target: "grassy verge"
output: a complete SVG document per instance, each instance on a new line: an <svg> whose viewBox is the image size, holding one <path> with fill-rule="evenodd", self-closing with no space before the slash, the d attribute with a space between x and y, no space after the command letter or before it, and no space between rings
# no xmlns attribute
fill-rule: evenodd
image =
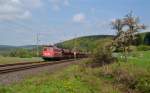
<svg viewBox="0 0 150 93"><path fill-rule="evenodd" d="M146 51L144 52L137 52L131 53L128 60L130 62L124 63L125 62L120 62L105 66L100 68L101 73L100 71L102 77L107 77L112 78L108 81L112 82L118 87L122 90L124 91L128 91L130 93L150 93L150 51Z"/></svg>
<svg viewBox="0 0 150 93"><path fill-rule="evenodd" d="M0 56L0 64L12 63L25 62L31 62L38 61L42 61L42 59L40 58L26 58L12 57L4 57Z"/></svg>
<svg viewBox="0 0 150 93"><path fill-rule="evenodd" d="M112 84L106 81L101 78L100 78L93 74L96 74L93 69L89 68L82 68L82 67L78 65L75 65L68 68L63 71L57 72L51 75L46 73L41 75L37 77L35 76L24 81L19 84L16 84L8 86L0 86L0 93L121 93L118 89L113 87Z"/></svg>

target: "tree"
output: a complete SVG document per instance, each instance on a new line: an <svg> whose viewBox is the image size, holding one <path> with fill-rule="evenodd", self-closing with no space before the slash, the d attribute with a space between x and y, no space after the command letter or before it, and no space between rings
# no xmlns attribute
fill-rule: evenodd
<svg viewBox="0 0 150 93"><path fill-rule="evenodd" d="M116 30L117 32L115 37L113 41L113 46L116 48L121 48L123 51L124 56L125 60L126 63L127 61L127 54L129 51L129 46L133 43L136 38L135 36L137 32L138 34L139 30L147 28L144 26L146 25L140 24L139 23L139 19L138 17L134 17L132 14L132 12L128 14L124 17L125 18L119 19L114 20L111 24L112 24L112 28Z"/></svg>
<svg viewBox="0 0 150 93"><path fill-rule="evenodd" d="M146 33L143 41L144 41L144 44L149 45L150 45L150 33Z"/></svg>

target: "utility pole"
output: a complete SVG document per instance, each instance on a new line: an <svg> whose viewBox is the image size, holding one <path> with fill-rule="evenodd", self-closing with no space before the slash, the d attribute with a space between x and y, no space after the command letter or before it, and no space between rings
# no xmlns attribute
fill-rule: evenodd
<svg viewBox="0 0 150 93"><path fill-rule="evenodd" d="M37 33L36 38L36 55L39 56L39 33Z"/></svg>
<svg viewBox="0 0 150 93"><path fill-rule="evenodd" d="M75 33L74 45L74 59L78 58L77 57L77 49L76 45L77 41L76 43L76 37L77 37Z"/></svg>

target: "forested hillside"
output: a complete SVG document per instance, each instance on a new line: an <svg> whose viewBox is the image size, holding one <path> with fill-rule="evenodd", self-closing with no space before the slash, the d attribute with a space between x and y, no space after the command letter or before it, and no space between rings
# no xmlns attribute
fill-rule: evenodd
<svg viewBox="0 0 150 93"><path fill-rule="evenodd" d="M90 51L96 48L97 46L102 44L106 42L107 41L111 40L114 36L110 35L95 35L91 36L79 37L79 38L66 41L56 44L58 47L66 48L71 49L75 48L76 46L77 50L87 51ZM141 33L137 34L137 37L136 42L135 40L137 46L140 45L150 45L150 32L143 32L145 33Z"/></svg>
<svg viewBox="0 0 150 93"><path fill-rule="evenodd" d="M94 36L89 36L81 37L74 39L66 41L65 41L61 43L55 44L59 47L65 48L69 49L73 49L76 48L77 50L86 51L90 51L94 49L100 44L104 43L106 41L110 41L108 40L112 39L113 36L111 35L92 35Z"/></svg>

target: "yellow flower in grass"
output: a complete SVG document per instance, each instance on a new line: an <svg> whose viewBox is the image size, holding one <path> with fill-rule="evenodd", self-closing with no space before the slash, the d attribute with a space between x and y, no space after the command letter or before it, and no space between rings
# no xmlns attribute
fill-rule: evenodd
<svg viewBox="0 0 150 93"><path fill-rule="evenodd" d="M73 93L74 89L74 85L72 81L63 81L64 88L68 91Z"/></svg>

